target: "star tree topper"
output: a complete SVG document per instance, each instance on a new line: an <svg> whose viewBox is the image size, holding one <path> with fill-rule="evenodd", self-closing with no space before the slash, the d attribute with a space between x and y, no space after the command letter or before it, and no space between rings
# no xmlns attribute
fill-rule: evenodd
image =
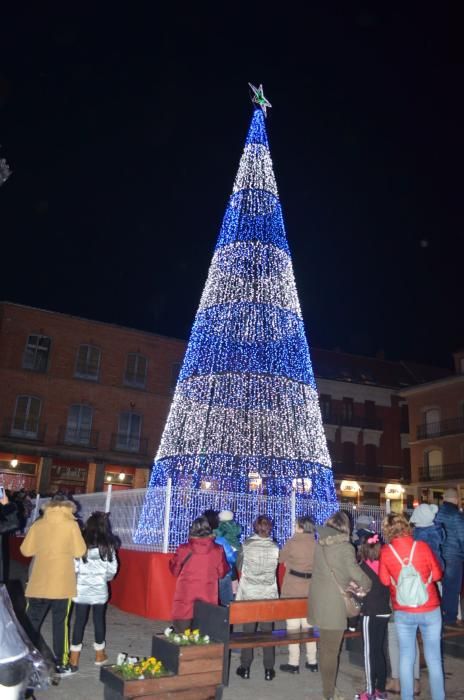
<svg viewBox="0 0 464 700"><path fill-rule="evenodd" d="M266 111L268 107L271 108L272 106L269 101L265 98L262 83L257 89L252 83L248 83L253 92L252 98L252 102L258 105L263 111L265 116L268 116Z"/></svg>

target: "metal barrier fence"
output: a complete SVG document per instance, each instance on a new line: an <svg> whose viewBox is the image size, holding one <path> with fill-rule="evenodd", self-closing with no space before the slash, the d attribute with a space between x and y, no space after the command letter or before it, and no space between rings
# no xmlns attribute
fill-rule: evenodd
<svg viewBox="0 0 464 700"><path fill-rule="evenodd" d="M252 521L260 514L268 515L274 522L274 536L281 547L292 533L295 519L306 514L320 524L327 516L327 506L294 492L288 496L267 496L261 493L242 494L173 487L150 489L149 497L146 501L147 489L135 489L105 493L82 494L75 497L78 509L77 515L83 523L94 511L110 511L113 530L120 538L124 548L145 551L175 551L178 545L188 539L191 513L199 515L207 509L232 510L243 527L244 537L252 533ZM374 521L379 532L385 509L374 505L352 505L348 503L342 503L337 506L349 515L354 523L362 514ZM38 517L39 509L48 501L39 497L29 525ZM144 514L143 523L139 526L142 510ZM134 535L139 543L134 543Z"/></svg>

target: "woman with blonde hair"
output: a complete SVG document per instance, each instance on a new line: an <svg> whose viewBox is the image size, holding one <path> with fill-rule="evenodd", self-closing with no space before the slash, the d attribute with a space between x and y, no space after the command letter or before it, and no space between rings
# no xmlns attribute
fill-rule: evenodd
<svg viewBox="0 0 464 700"><path fill-rule="evenodd" d="M382 547L380 557L379 577L382 583L390 587L390 593L395 616L395 623L400 649L400 662L399 673L402 700L414 700L414 664L416 653L416 641L417 629L420 629L424 647L424 653L428 671L432 700L445 700L445 695L441 648L441 632L442 622L439 597L435 583L442 578L442 571L438 561L428 544L422 541L414 541L411 535L408 521L403 514L388 514L383 521L383 534L387 544ZM414 586L404 585L405 573Z"/></svg>

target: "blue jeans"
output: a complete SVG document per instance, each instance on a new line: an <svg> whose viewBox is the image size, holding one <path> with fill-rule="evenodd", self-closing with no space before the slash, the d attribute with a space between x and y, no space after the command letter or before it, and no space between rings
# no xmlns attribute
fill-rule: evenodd
<svg viewBox="0 0 464 700"><path fill-rule="evenodd" d="M461 590L463 571L463 561L460 559L448 559L445 563L445 568L443 580L443 593L442 602L443 620L445 624L455 622L457 618L459 597Z"/></svg>
<svg viewBox="0 0 464 700"><path fill-rule="evenodd" d="M229 571L223 578L219 580L219 596L220 604L224 606L229 606L232 601L234 597L232 587L232 577Z"/></svg>
<svg viewBox="0 0 464 700"><path fill-rule="evenodd" d="M442 621L440 607L430 612L412 613L395 610L395 622L400 650L400 666L399 671L402 700L414 700L414 663L416 652L416 642L417 628L420 628L424 649L424 654L428 670L430 689L432 700L445 700L444 679L441 650L441 635Z"/></svg>

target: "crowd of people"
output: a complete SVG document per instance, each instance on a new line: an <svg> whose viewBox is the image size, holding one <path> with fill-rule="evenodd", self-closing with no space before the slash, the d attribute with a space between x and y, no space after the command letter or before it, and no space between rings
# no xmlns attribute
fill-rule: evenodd
<svg viewBox="0 0 464 700"><path fill-rule="evenodd" d="M52 674L59 676L69 675L78 671L84 634L89 615L92 609L94 632L95 665L100 666L106 661L106 604L108 600L108 582L116 575L118 567L117 552L120 544L119 539L112 532L108 513L94 512L84 524L76 518L76 503L65 494L57 493L42 508L38 518L29 529L20 547L21 554L31 559L25 593L27 602L26 613L29 633L32 643L37 647L43 649L41 641L41 626L50 611L52 618ZM22 697L21 693L27 683L27 668L22 657L7 663L0 653L0 697ZM7 534L21 529L20 514L16 503L5 494L0 503L0 532ZM1 523L8 523L8 530L3 531ZM74 618L71 626L71 612Z"/></svg>
<svg viewBox="0 0 464 700"><path fill-rule="evenodd" d="M279 598L277 575L279 561L285 568L280 597L308 597L308 617L285 621L289 632L314 628L319 641L306 643L305 669L313 673L320 671L324 700L343 700L336 686L340 650L345 631L355 628L353 609L358 611L363 642L366 689L359 693L360 700L384 699L389 693L411 700L420 694L420 656L418 637L420 631L432 700L445 700L441 634L443 624L449 628L464 628L464 622L458 618L464 561L464 514L458 509L458 491L452 488L445 491L442 507L423 503L416 507L409 521L401 512L386 515L379 533L373 521L356 522L354 530L347 514L341 511L335 513L320 527L316 527L310 517L298 517L293 535L280 551L272 536L273 521L263 514L253 522L254 533L240 544L240 528L230 511L207 511L192 524L189 541L179 547L171 563L171 571L177 578L173 617L174 628L180 632L192 625L194 600L226 604L232 601ZM292 674L300 673L300 646L292 643L288 648L288 662L280 665L280 671ZM263 648L264 679L271 682L275 676L275 650L271 645ZM254 650L242 649L236 673L245 680L250 678ZM272 623L259 623L263 632L272 630ZM386 637L391 675L387 680ZM244 631L254 632L259 624L244 625Z"/></svg>
<svg viewBox="0 0 464 700"><path fill-rule="evenodd" d="M172 612L173 628L183 633L192 623L195 599L228 606L233 601L279 598L278 563L285 567L280 598L308 598L307 617L286 620L288 632L315 630L315 640L305 644L305 669L311 673L320 672L324 700L343 700L336 684L340 651L345 632L359 624L363 640L366 689L359 693L360 700L386 699L388 692L411 700L420 693L418 631L421 636L432 700L445 700L441 635L442 627L461 628L464 624L458 617L464 560L464 514L459 510L457 489L446 489L441 507L424 503L416 507L409 521L403 513L387 514L379 532L372 521L359 519L353 526L347 514L338 510L318 528L309 516L297 518L294 533L280 550L272 536L273 522L267 515L258 515L253 524L253 534L242 541L242 529L231 511L206 511L191 524L188 542L179 546L169 563L176 582ZM95 665L100 665L107 660L105 615L109 582L117 574L119 540L112 532L108 513L94 512L84 524L76 519L76 504L64 494L56 494L45 506L25 537L20 548L23 555L31 558L26 590L27 612L33 635L39 636L45 616L51 611L55 672L62 676L77 672L86 624L91 610L94 626ZM0 503L0 534L20 528L18 505L5 494ZM300 645L290 644L287 661L278 667L282 673L300 673ZM271 682L275 676L275 647L266 645L263 650L264 679ZM242 649L237 673L243 680L250 678L254 649ZM391 676L387 683L386 636ZM263 632L272 630L272 623L260 623ZM250 623L243 631L254 632L258 624ZM0 658L0 689L3 670ZM70 620L73 611L72 635Z"/></svg>

